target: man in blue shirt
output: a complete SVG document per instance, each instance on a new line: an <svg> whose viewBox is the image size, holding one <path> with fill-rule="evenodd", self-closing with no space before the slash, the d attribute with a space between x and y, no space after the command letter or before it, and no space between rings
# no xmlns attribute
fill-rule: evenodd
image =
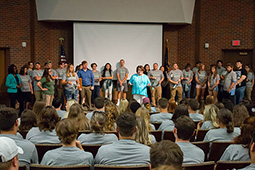
<svg viewBox="0 0 255 170"><path fill-rule="evenodd" d="M94 90L94 77L93 72L89 69L87 67L88 64L87 61L83 61L82 64L82 69L78 71L77 76L82 79L82 86L81 97L82 103L84 98L85 98L86 104L85 104L90 110L92 109L91 104L91 90Z"/></svg>

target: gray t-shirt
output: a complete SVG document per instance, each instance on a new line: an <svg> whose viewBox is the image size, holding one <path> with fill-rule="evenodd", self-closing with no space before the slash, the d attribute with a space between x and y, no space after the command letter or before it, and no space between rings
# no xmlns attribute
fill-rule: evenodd
<svg viewBox="0 0 255 170"><path fill-rule="evenodd" d="M203 163L205 159L205 155L202 149L201 149L193 144L189 142L177 142L175 143L179 146L183 153L183 164L192 164Z"/></svg>
<svg viewBox="0 0 255 170"><path fill-rule="evenodd" d="M51 75L54 76L58 76L58 73L55 71L57 70L51 69L51 73L52 71Z"/></svg>
<svg viewBox="0 0 255 170"><path fill-rule="evenodd" d="M196 72L195 77L197 77L199 82L202 83L204 82L207 76L207 72L204 70L200 72L196 71L198 72ZM197 84L198 84L198 83L197 82Z"/></svg>
<svg viewBox="0 0 255 170"><path fill-rule="evenodd" d="M254 74L251 72L250 71L247 75L247 79L248 81L246 83L246 87L252 87L252 81L254 78Z"/></svg>
<svg viewBox="0 0 255 170"><path fill-rule="evenodd" d="M75 82L79 79L76 73L75 72L75 76L73 76L70 72L70 77L67 76L67 74L64 74L62 78L62 80L69 81L73 84L71 84L67 83L65 86L65 90L69 91L73 91L77 89L77 82Z"/></svg>
<svg viewBox="0 0 255 170"><path fill-rule="evenodd" d="M91 118L94 112L93 111L88 113L87 112L86 116L90 121L91 119Z"/></svg>
<svg viewBox="0 0 255 170"><path fill-rule="evenodd" d="M231 144L233 145L229 145L224 152L220 159L222 161L250 161L249 152L249 148L244 148L242 144Z"/></svg>
<svg viewBox="0 0 255 170"><path fill-rule="evenodd" d="M235 72L233 71L232 71L226 75L225 78L223 89L225 91L227 91L229 87L230 87L232 83L237 81L237 77ZM232 89L232 90L236 89L236 85L234 85Z"/></svg>
<svg viewBox="0 0 255 170"><path fill-rule="evenodd" d="M82 150L76 147L66 147L62 146L62 147L55 149L47 151L43 157L42 162L41 160L41 165L63 166L72 165L92 165L93 167L93 155L89 152L82 151Z"/></svg>
<svg viewBox="0 0 255 170"><path fill-rule="evenodd" d="M104 145L100 147L95 158L95 163L97 164L112 165L139 165L150 164L150 147L147 146L136 142L133 140L126 140L122 139L124 140L120 140L108 145Z"/></svg>
<svg viewBox="0 0 255 170"><path fill-rule="evenodd" d="M182 83L183 84L185 84L192 79L190 78L193 78L193 71L189 70L190 71L186 71L185 69L181 72L183 72L183 76L184 78L188 78L188 80L185 79L185 81L183 78Z"/></svg>
<svg viewBox="0 0 255 170"><path fill-rule="evenodd" d="M189 117L194 121L199 121L204 120L204 116L202 114L196 113L189 113Z"/></svg>
<svg viewBox="0 0 255 170"><path fill-rule="evenodd" d="M248 166L242 169L238 169L241 170L254 170L255 168L255 163L253 163Z"/></svg>
<svg viewBox="0 0 255 170"><path fill-rule="evenodd" d="M154 77L157 79L150 79L151 83L151 86L154 87L159 87L160 86L159 82L164 76L162 71L160 70L152 70L148 72L148 77Z"/></svg>
<svg viewBox="0 0 255 170"><path fill-rule="evenodd" d="M173 115L170 113L159 113L155 114L152 114L150 118L150 122L162 122L166 120L170 120L171 119Z"/></svg>
<svg viewBox="0 0 255 170"><path fill-rule="evenodd" d="M66 68L57 68L56 71L57 73L58 79L62 79L63 75L66 74Z"/></svg>
<svg viewBox="0 0 255 170"><path fill-rule="evenodd" d="M32 79L33 70L31 70L27 69L27 73L30 77Z"/></svg>
<svg viewBox="0 0 255 170"><path fill-rule="evenodd" d="M38 127L32 127L34 128L30 129L26 136L26 139L35 144L57 144L62 143L59 140L57 135L56 134L55 128L52 132L48 131L40 131Z"/></svg>
<svg viewBox="0 0 255 170"><path fill-rule="evenodd" d="M119 74L119 77L121 81L127 76L125 75L130 73L129 72L127 68L125 67L123 68L118 68L117 70L117 74ZM126 80L122 83L127 83L127 80Z"/></svg>
<svg viewBox="0 0 255 170"><path fill-rule="evenodd" d="M227 70L226 70L222 72L222 76L226 77L227 73L228 74ZM221 79L220 83L223 87L225 79Z"/></svg>
<svg viewBox="0 0 255 170"><path fill-rule="evenodd" d="M37 83L41 80L37 81L35 78L36 76L41 77L42 77L44 71L42 70L33 70L32 78L34 91L41 91L41 90L37 85Z"/></svg>
<svg viewBox="0 0 255 170"><path fill-rule="evenodd" d="M16 142L17 146L21 147L23 149L24 153L22 154L18 154L19 161L20 165L26 165L28 167L30 163L37 164L38 164L38 155L37 150L34 144L29 141L25 139L23 139L15 135L9 134L0 134L0 137L7 137L12 139Z"/></svg>
<svg viewBox="0 0 255 170"><path fill-rule="evenodd" d="M218 72L219 76L224 75L224 74L226 71L227 70L223 67L219 67L221 68L217 67L217 74ZM223 80L221 78L220 83L222 85L223 85L222 82Z"/></svg>
<svg viewBox="0 0 255 170"><path fill-rule="evenodd" d="M173 121L171 120L166 120L162 122L158 129L158 130L165 131L170 131L174 130L175 125Z"/></svg>
<svg viewBox="0 0 255 170"><path fill-rule="evenodd" d="M227 133L227 129L225 128L221 128L217 129L212 129L207 132L205 137L204 140L205 141L213 142L216 141L232 141L236 136L240 135L240 128L239 130L235 128L234 127L234 131L231 133Z"/></svg>
<svg viewBox="0 0 255 170"><path fill-rule="evenodd" d="M212 123L212 121L207 121L203 122L203 123L200 129L213 129L214 127Z"/></svg>
<svg viewBox="0 0 255 170"><path fill-rule="evenodd" d="M63 110L56 110L57 113L60 118L63 119L67 117L67 112Z"/></svg>
<svg viewBox="0 0 255 170"><path fill-rule="evenodd" d="M21 90L23 92L31 92L30 83L32 83L32 81L29 75L19 75L21 80L22 85Z"/></svg>
<svg viewBox="0 0 255 170"><path fill-rule="evenodd" d="M110 71L106 70L105 72L105 76L103 77L111 77ZM103 76L103 70L102 72L102 78Z"/></svg>
<svg viewBox="0 0 255 170"><path fill-rule="evenodd" d="M181 70L177 69L178 70L171 70L168 75L168 78L171 79L171 80L176 82L183 77L183 72ZM178 87L182 87L181 82L181 80L178 84ZM172 87L176 84L171 83L170 82L170 86Z"/></svg>
<svg viewBox="0 0 255 170"><path fill-rule="evenodd" d="M93 71L95 83L94 85L99 86L100 84L99 79L101 78L101 74L97 69L94 73Z"/></svg>
<svg viewBox="0 0 255 170"><path fill-rule="evenodd" d="M211 77L209 79L210 87L212 87L216 84L219 79L220 81L220 77L218 73L214 79L214 75L208 77Z"/></svg>
<svg viewBox="0 0 255 170"><path fill-rule="evenodd" d="M83 144L89 145L92 144L110 144L114 142L114 141L118 141L118 139L116 135L114 134L103 134L95 133L92 133L88 134L82 134L78 137L78 141L80 141L82 145Z"/></svg>
<svg viewBox="0 0 255 170"><path fill-rule="evenodd" d="M194 73L195 75L199 69L196 67L195 66L192 70Z"/></svg>

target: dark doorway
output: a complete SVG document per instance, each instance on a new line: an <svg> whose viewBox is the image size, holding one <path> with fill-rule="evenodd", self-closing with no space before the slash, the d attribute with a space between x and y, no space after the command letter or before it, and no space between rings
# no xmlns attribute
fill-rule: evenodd
<svg viewBox="0 0 255 170"><path fill-rule="evenodd" d="M8 73L7 71L8 69L8 65L9 61L8 60L9 52L9 48L0 48L0 105L4 105L8 106L9 104L8 96L7 93L7 89L5 85L6 77Z"/></svg>
<svg viewBox="0 0 255 170"><path fill-rule="evenodd" d="M247 64L253 65L253 50L223 50L223 61L225 66L228 63L232 63L235 67L235 64L237 60L241 60L245 66Z"/></svg>

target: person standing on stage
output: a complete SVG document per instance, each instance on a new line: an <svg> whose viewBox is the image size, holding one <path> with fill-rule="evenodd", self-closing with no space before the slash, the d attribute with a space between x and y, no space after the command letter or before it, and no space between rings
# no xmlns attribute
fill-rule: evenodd
<svg viewBox="0 0 255 170"><path fill-rule="evenodd" d="M158 70L158 65L159 64L155 63L153 65L153 70L149 71L148 76L150 78L151 82L151 86L150 88L151 92L152 106L154 107L156 106L156 102L157 100L157 105L160 98L161 100L162 94L162 89L161 84L164 79L164 76L162 71L160 70Z"/></svg>
<svg viewBox="0 0 255 170"><path fill-rule="evenodd" d="M178 102L179 104L182 99L182 92L183 94L181 81L183 78L183 73L182 71L178 69L178 67L177 63L174 63L173 66L173 70L170 71L168 77L168 78L170 82L171 97L170 100L175 100L176 94L177 91L178 98Z"/></svg>
<svg viewBox="0 0 255 170"><path fill-rule="evenodd" d="M124 66L125 62L124 59L121 59L120 62L120 68L117 69L117 86L118 96L118 100L117 104L118 106L121 98L121 94L123 93L123 99L126 99L126 92L128 91L127 80L129 72L127 68L125 67Z"/></svg>
<svg viewBox="0 0 255 170"><path fill-rule="evenodd" d="M246 86L247 70L246 72L245 68L243 68L243 64L241 60L238 60L236 63L236 68L238 68L233 71L235 71L237 76L236 89L235 93L236 95L236 100L234 104L234 105L239 104L242 100L243 99L246 87Z"/></svg>
<svg viewBox="0 0 255 170"><path fill-rule="evenodd" d="M57 94L58 92L57 96L60 100L61 98L62 107L64 104L64 99L63 101L64 97L64 91L62 83L63 75L66 74L66 69L64 67L65 63L63 62L59 62L58 64L59 66L56 70L58 78L57 85Z"/></svg>
<svg viewBox="0 0 255 170"><path fill-rule="evenodd" d="M30 77L32 80L33 69L34 65L32 61L29 61L27 64L27 73Z"/></svg>
<svg viewBox="0 0 255 170"><path fill-rule="evenodd" d="M97 65L96 63L92 63L91 66L94 77L95 82L94 86L94 90L92 92L92 102L95 106L94 100L98 97L100 96L100 81L102 80L101 75L101 74L97 69Z"/></svg>
<svg viewBox="0 0 255 170"><path fill-rule="evenodd" d="M251 65L247 64L245 68L247 72L247 76L246 89L246 95L248 99L248 100L252 101L251 98L251 96L254 84L254 73L253 73Z"/></svg>
<svg viewBox="0 0 255 170"><path fill-rule="evenodd" d="M226 75L226 70L223 66L223 62L222 60L218 60L217 63L217 73L219 74L220 78L220 82L218 86L218 101L222 102L223 93L224 77L225 73Z"/></svg>
<svg viewBox="0 0 255 170"><path fill-rule="evenodd" d="M147 75L143 74L144 70L143 66L142 65L138 65L136 69L136 71L137 73L132 75L129 82L129 85L132 85L132 93L133 97L138 103L142 104L143 102L143 98L148 97L147 94L147 86L150 86L150 81Z"/></svg>
<svg viewBox="0 0 255 170"><path fill-rule="evenodd" d="M94 85L95 81L94 80L94 76L93 72L89 69L87 68L88 64L87 61L83 61L82 64L82 69L78 71L77 75L78 75L79 78L82 78L82 84L81 99L82 103L84 98L85 98L87 103L86 102L87 107L91 110L92 109L91 102L91 94L92 94L91 90L94 90Z"/></svg>
<svg viewBox="0 0 255 170"><path fill-rule="evenodd" d="M52 68L52 62L49 60L47 63L47 68L51 69L52 75L52 79L54 80L58 78L58 76L57 72L53 69Z"/></svg>
<svg viewBox="0 0 255 170"><path fill-rule="evenodd" d="M225 75L224 79L223 92L223 98L228 99L230 99L234 105L235 101L235 96L236 84L237 78L236 74L233 70L233 68L232 64L228 63L226 66L227 72L229 72Z"/></svg>
<svg viewBox="0 0 255 170"><path fill-rule="evenodd" d="M38 86L37 84L41 79L44 71L42 70L41 69L40 63L38 62L37 61L34 65L34 69L33 72L32 77L34 92L35 97L36 101L42 100L42 95L41 90Z"/></svg>
<svg viewBox="0 0 255 170"><path fill-rule="evenodd" d="M110 63L106 63L102 72L103 87L105 95L105 98L109 98L110 100L111 101L112 101L112 97L113 83L112 78L113 80L113 72L111 68L111 64Z"/></svg>
<svg viewBox="0 0 255 170"><path fill-rule="evenodd" d="M197 61L195 65L195 68L194 66L192 70L193 72L193 80L191 84L191 89L193 89L193 92L192 97L195 98L196 96L196 80L195 76L201 64L201 61Z"/></svg>
<svg viewBox="0 0 255 170"><path fill-rule="evenodd" d="M142 73L148 76L149 70L150 72L150 68L149 64L145 64L144 67L144 73ZM149 99L151 100L151 93L150 88L151 87L147 86L147 94Z"/></svg>
<svg viewBox="0 0 255 170"><path fill-rule="evenodd" d="M201 100L204 100L204 95L206 87L207 76L207 72L205 70L205 65L203 64L201 64L198 71L197 71L195 76L196 84L196 98L194 98L198 100L200 96Z"/></svg>
<svg viewBox="0 0 255 170"><path fill-rule="evenodd" d="M183 98L188 97L186 98L190 98L191 84L191 83L193 79L193 71L191 69L191 65L188 63L185 67L185 69L183 71L183 78L182 82L183 90Z"/></svg>
<svg viewBox="0 0 255 170"><path fill-rule="evenodd" d="M219 91L218 86L220 81L220 77L218 73L217 72L216 66L214 65L212 65L210 69L210 73L211 72L209 76L208 85L208 89L209 95L214 97L214 103L218 102L217 101L218 91Z"/></svg>

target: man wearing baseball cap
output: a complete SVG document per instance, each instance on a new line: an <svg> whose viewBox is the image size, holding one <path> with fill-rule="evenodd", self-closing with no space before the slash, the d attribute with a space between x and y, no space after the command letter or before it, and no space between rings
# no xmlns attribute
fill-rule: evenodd
<svg viewBox="0 0 255 170"><path fill-rule="evenodd" d="M19 168L18 154L23 154L23 150L15 144L14 140L13 140L7 137L0 137L0 170L18 170Z"/></svg>

